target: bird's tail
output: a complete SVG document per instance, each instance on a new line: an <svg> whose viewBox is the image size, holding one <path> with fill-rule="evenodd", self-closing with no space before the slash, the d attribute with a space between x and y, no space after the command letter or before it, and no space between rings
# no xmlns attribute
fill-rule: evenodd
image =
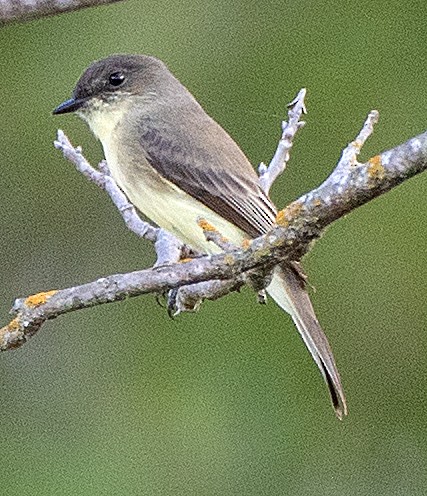
<svg viewBox="0 0 427 496"><path fill-rule="evenodd" d="M304 342L320 371L329 389L331 399L336 415L340 419L347 414L346 401L339 374L331 348L325 335L315 315L314 310L305 287L304 280L301 275L291 266L276 267L272 281L266 290L280 307L291 315Z"/></svg>

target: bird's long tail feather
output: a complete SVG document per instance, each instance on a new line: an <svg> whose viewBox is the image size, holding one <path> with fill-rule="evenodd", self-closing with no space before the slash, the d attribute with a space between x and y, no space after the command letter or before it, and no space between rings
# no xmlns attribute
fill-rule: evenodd
<svg viewBox="0 0 427 496"><path fill-rule="evenodd" d="M299 273L290 266L276 267L272 281L266 290L280 307L291 315L304 342L320 371L329 389L331 399L336 415L340 419L347 414L347 409L345 396L333 354L327 339L316 317L308 294L304 286L304 281Z"/></svg>

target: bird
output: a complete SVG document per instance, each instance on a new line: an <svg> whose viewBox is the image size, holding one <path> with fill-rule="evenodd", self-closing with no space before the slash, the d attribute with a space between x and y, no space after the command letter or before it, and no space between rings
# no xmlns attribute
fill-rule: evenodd
<svg viewBox="0 0 427 496"><path fill-rule="evenodd" d="M218 246L207 240L199 224L199 219L204 219L233 244L239 246L246 240L258 237L268 232L275 225L277 210L270 198L261 188L257 174L241 148L217 122L209 116L186 87L178 80L161 60L149 55L116 54L94 62L85 70L75 86L72 96L54 109L53 114L75 113L87 123L95 136L101 143L112 177L135 207L158 226L172 233L182 241L203 254L213 254L220 250ZM337 366L330 346L316 316L300 271L291 263L282 263L275 267L271 281L266 290L279 306L292 317L300 335L325 381L336 416L341 420L347 413L346 399Z"/></svg>

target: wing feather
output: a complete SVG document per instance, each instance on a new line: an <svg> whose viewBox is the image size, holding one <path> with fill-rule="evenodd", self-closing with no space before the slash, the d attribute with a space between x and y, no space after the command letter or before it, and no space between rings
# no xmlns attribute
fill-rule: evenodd
<svg viewBox="0 0 427 496"><path fill-rule="evenodd" d="M251 237L255 237L269 230L275 221L276 209L270 200L260 188L256 174L246 157L229 135L215 122L203 112L203 122L196 125L196 116L199 121L201 117L199 112L194 116L190 108L181 108L179 119L185 119L186 124L178 129L171 127L172 118L165 121L158 117L154 119L152 115L144 117L140 122L140 142L149 163L160 175L244 231Z"/></svg>

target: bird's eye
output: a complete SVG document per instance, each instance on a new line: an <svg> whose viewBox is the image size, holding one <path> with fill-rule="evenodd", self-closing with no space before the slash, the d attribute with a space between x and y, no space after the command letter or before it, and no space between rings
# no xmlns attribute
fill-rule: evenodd
<svg viewBox="0 0 427 496"><path fill-rule="evenodd" d="M116 73L112 73L109 77L109 82L111 85L116 87L121 85L125 80L125 76L120 72L114 72Z"/></svg>

